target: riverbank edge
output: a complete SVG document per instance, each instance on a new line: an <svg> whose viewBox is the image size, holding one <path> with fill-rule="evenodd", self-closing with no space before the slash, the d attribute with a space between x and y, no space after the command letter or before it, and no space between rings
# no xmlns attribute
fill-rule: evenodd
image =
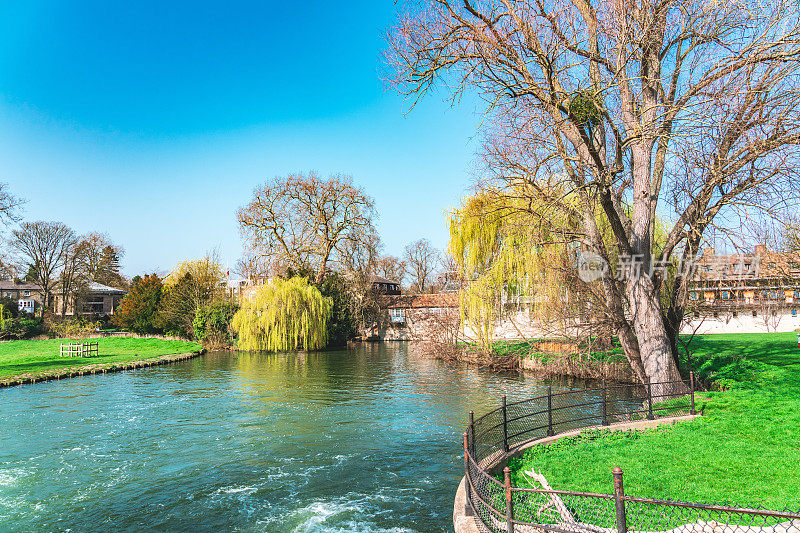
<svg viewBox="0 0 800 533"><path fill-rule="evenodd" d="M178 354L168 354L144 359L122 362L100 363L60 369L35 373L25 373L0 380L0 388L55 380L66 379L79 376L103 373L108 373L166 364L191 359L199 356L206 352L205 348L196 351Z"/></svg>
<svg viewBox="0 0 800 533"><path fill-rule="evenodd" d="M579 379L606 380L618 383L638 383L629 363L623 362L581 361L566 355L561 355L547 361L521 356L519 360L520 369L536 373L539 377L570 377Z"/></svg>
<svg viewBox="0 0 800 533"><path fill-rule="evenodd" d="M627 361L603 361L577 358L572 354L552 354L545 360L526 354L505 355L484 353L462 346L424 341L418 341L422 354L452 364L464 364L493 371L523 371L535 373L539 378L572 378L588 380L605 380L617 383L640 383Z"/></svg>
<svg viewBox="0 0 800 533"><path fill-rule="evenodd" d="M607 426L589 426L565 432L554 436L526 441L510 448L507 454L499 453L494 458L490 458L487 464L480 465L486 470L497 468L501 464L514 457L519 457L528 449L534 446L555 442L561 439L578 435L584 431L595 429L600 429L613 431L628 430L644 430L664 425L693 420L702 415L698 414L693 415L689 414L650 420L643 420L631 422L620 422L611 424ZM455 533L479 533L484 530L479 528L478 523L475 516L469 516L465 515L466 497L465 485L466 479L462 477L455 496L453 515L453 524Z"/></svg>

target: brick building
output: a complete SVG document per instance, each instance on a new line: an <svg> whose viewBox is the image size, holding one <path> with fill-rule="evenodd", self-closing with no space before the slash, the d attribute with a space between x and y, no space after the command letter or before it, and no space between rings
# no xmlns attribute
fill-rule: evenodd
<svg viewBox="0 0 800 533"><path fill-rule="evenodd" d="M707 248L696 264L696 268L690 288L687 312L691 314L691 320L685 331L697 329L699 333L793 331L800 326L800 254L781 253L772 251L763 246L757 246L752 254L716 254L714 248Z"/></svg>
<svg viewBox="0 0 800 533"><path fill-rule="evenodd" d="M32 283L17 283L14 281L0 281L0 297L10 298L16 302L19 311L30 313L32 314L41 308L43 301L43 293L41 287Z"/></svg>

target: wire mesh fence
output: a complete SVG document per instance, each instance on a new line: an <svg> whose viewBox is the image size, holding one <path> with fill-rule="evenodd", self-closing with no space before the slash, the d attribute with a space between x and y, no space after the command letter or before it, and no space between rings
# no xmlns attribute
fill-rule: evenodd
<svg viewBox="0 0 800 533"><path fill-rule="evenodd" d="M475 516L478 527L485 532L630 533L800 533L800 513L787 510L782 511L703 503L692 503L625 496L622 470L614 469L614 494L601 494L554 490L545 484L542 488L512 487L508 467L502 473L496 469L521 445L571 430L620 422L660 418L696 412L694 375L687 381L655 382L644 385L603 385L599 388L557 392L548 387L547 394L529 399L508 403L504 396L500 407L476 419L471 412L469 425L464 435L465 486L467 495L466 512Z"/></svg>

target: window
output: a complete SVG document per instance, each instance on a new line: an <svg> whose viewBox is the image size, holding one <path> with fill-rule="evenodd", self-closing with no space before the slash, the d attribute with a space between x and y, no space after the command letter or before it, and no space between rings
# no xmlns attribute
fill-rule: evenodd
<svg viewBox="0 0 800 533"><path fill-rule="evenodd" d="M752 311L752 315L753 317L757 317L757 311Z"/></svg>
<svg viewBox="0 0 800 533"><path fill-rule="evenodd" d="M81 312L86 313L92 313L99 314L103 313L103 309L104 303L102 298L84 302L81 308Z"/></svg>
<svg viewBox="0 0 800 533"><path fill-rule="evenodd" d="M797 317L797 309L792 309L791 312L791 316L793 317Z"/></svg>
<svg viewBox="0 0 800 533"><path fill-rule="evenodd" d="M394 323L403 323L404 321L403 313L403 309L392 308L389 309L390 321Z"/></svg>
<svg viewBox="0 0 800 533"><path fill-rule="evenodd" d="M30 290L25 290L24 292L24 296L30 296Z"/></svg>
<svg viewBox="0 0 800 533"><path fill-rule="evenodd" d="M738 312L734 311L732 313L732 317L735 318L739 317L738 316Z"/></svg>
<svg viewBox="0 0 800 533"><path fill-rule="evenodd" d="M717 312L713 312L713 316L714 318L718 318L719 317L719 313Z"/></svg>
<svg viewBox="0 0 800 533"><path fill-rule="evenodd" d="M800 299L800 290L795 290L794 293L794 298L799 299Z"/></svg>
<svg viewBox="0 0 800 533"><path fill-rule="evenodd" d="M698 301L699 299L699 294L696 292L691 292L689 297L691 301Z"/></svg>
<svg viewBox="0 0 800 533"><path fill-rule="evenodd" d="M725 291L721 291L721 297L724 301L725 300L731 299L731 295L730 291L724 290Z"/></svg>

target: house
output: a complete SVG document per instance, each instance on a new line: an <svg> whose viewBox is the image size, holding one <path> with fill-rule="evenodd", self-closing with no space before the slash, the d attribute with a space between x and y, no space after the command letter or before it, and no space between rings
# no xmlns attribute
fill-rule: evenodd
<svg viewBox="0 0 800 533"><path fill-rule="evenodd" d="M458 333L460 320L459 309L459 298L457 293L439 293L441 294L389 295L383 295L378 299L382 315L381 320L373 326L367 336L376 340L422 340L441 337L450 333L454 335Z"/></svg>
<svg viewBox="0 0 800 533"><path fill-rule="evenodd" d="M255 297L256 292L264 286L272 283L274 278L269 278L259 277L246 280L246 283L241 284L235 294L239 301L247 300L252 302Z"/></svg>
<svg viewBox="0 0 800 533"><path fill-rule="evenodd" d="M17 283L14 281L0 281L0 297L9 298L17 302L19 311L33 314L37 309L41 308L43 297L42 289L38 285L31 283Z"/></svg>
<svg viewBox="0 0 800 533"><path fill-rule="evenodd" d="M390 280L373 274L369 279L372 290L378 294L389 295L400 295L401 291L399 282Z"/></svg>
<svg viewBox="0 0 800 533"><path fill-rule="evenodd" d="M763 246L756 246L752 254L716 254L714 248L707 248L696 264L690 287L687 309L690 319L683 331L703 333L792 331L800 326L800 254L774 252Z"/></svg>
<svg viewBox="0 0 800 533"><path fill-rule="evenodd" d="M243 293L247 292L247 288L253 285L252 280L243 278L228 278L220 283L221 287L225 292L226 296L234 300L238 300Z"/></svg>
<svg viewBox="0 0 800 533"><path fill-rule="evenodd" d="M75 312L75 298L71 296L68 300L65 315L68 316L93 314L103 316L112 316L127 291L105 285L95 282L89 282L85 292L83 292L78 300L78 313ZM59 290L55 289L53 298L54 302L53 309L56 314L60 315L62 311L63 298Z"/></svg>

